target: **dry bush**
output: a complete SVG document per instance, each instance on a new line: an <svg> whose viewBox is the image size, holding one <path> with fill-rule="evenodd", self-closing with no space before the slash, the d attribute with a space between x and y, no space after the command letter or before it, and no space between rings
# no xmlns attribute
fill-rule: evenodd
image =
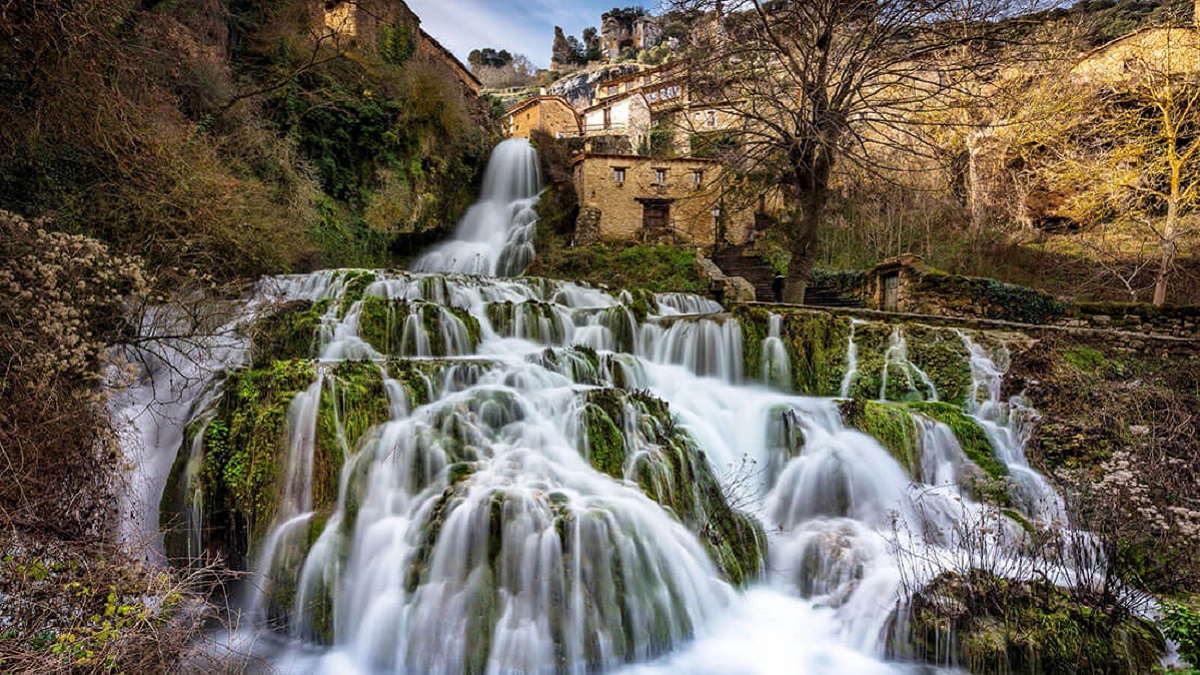
<svg viewBox="0 0 1200 675"><path fill-rule="evenodd" d="M1045 340L1015 360L1012 381L1006 384L1015 393L1023 390L1042 415L1028 450L1030 459L1063 490L1080 527L1098 534L1115 574L1131 586L1162 594L1193 592L1200 587L1200 445L1196 437L1200 370L1195 359L1122 353L1101 344L1075 345Z"/></svg>
<svg viewBox="0 0 1200 675"><path fill-rule="evenodd" d="M0 624L0 670L6 673L165 673L191 648L201 629L206 610L201 599L213 588L214 580L210 570L193 571L150 568L129 559L114 548L87 542L60 541L0 531L0 592L5 599Z"/></svg>
<svg viewBox="0 0 1200 675"><path fill-rule="evenodd" d="M0 386L0 506L5 523L35 527L71 537L104 529L110 485L118 454L105 427L104 399L100 390L105 346L129 338L134 331L125 318L127 310L145 295L149 283L138 258L114 255L94 239L48 231L46 222L30 222L0 211L0 367L4 368Z"/></svg>

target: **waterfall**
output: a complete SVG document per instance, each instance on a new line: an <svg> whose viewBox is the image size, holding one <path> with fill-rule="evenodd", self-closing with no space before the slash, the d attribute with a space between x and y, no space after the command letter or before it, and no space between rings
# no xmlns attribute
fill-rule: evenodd
<svg viewBox="0 0 1200 675"><path fill-rule="evenodd" d="M785 346L781 337L782 325L782 317L772 313L769 317L768 335L762 342L762 368L761 379L766 385L779 387L783 389L789 389L791 385L791 368L790 359Z"/></svg>
<svg viewBox="0 0 1200 675"><path fill-rule="evenodd" d="M435 248L421 257L413 266L415 271L471 274L511 277L522 274L534 256L533 237L537 220L536 205L541 188L540 164L535 148L525 139L510 139L497 146L489 160L479 201L472 206L457 226L453 239Z"/></svg>
<svg viewBox="0 0 1200 675"><path fill-rule="evenodd" d="M852 390L858 376L858 349L855 339L855 334L857 326L862 322L856 319L852 319L850 325L850 329L847 348L846 367L839 391L839 397L845 399L850 398Z"/></svg>
<svg viewBox="0 0 1200 675"><path fill-rule="evenodd" d="M940 402L935 378L911 362L902 330L853 320L819 359L817 345L796 345L783 316L771 313L761 345L745 344L741 323L713 301L687 294L611 294L585 285L544 279L516 279L532 251L533 203L539 189L536 155L526 142L505 142L492 156L482 196L451 241L420 259L417 272L335 270L263 280L240 317L228 323L229 343L203 345L202 368L185 384L170 378L184 363L154 364L151 380L129 393L120 410L162 401L160 415L131 419L123 440L150 493L168 483L163 504L186 522L183 555L205 562L213 550L236 556L254 572L242 597L245 622L225 637L230 654L253 651L282 672L319 673L904 673L911 667L886 661L888 627L907 577L925 581L961 562L963 525L991 518L1003 549L1020 556L1023 531L1012 515L1048 525L1066 520L1061 498L1025 460L1023 448L1034 413L1020 398L1001 398L1008 353L959 334L971 383L963 407ZM835 363L825 391L850 398L857 382L879 376L879 400L842 400L791 392L793 369ZM1010 476L1011 509L994 507L970 483L992 462ZM276 315L273 326L300 331L249 350L239 331ZM851 421L853 406L866 406L887 429ZM923 551L920 569L905 569L900 548ZM744 373L747 351L761 352L760 372ZM153 529L153 508L129 529ZM950 426L979 426L971 439ZM911 400L887 400L894 389Z"/></svg>

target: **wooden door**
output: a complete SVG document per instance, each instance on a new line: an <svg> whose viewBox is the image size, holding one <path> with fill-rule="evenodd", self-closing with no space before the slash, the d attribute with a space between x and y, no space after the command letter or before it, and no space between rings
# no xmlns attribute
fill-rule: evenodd
<svg viewBox="0 0 1200 675"><path fill-rule="evenodd" d="M883 284L884 288L882 309L885 311L894 312L898 311L899 301L899 273L889 273L883 277Z"/></svg>
<svg viewBox="0 0 1200 675"><path fill-rule="evenodd" d="M655 242L668 237L670 233L670 203L645 203L643 214L643 237L648 241Z"/></svg>

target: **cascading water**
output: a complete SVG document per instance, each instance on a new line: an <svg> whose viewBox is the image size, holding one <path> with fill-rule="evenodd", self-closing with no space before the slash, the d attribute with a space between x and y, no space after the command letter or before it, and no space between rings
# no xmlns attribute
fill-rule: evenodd
<svg viewBox="0 0 1200 675"><path fill-rule="evenodd" d="M314 333L273 365L230 386L193 386L183 404L130 430L147 452L176 452L188 556L213 548L207 521L225 498L201 489L239 469L212 470L239 422L222 402L263 379L286 391L264 390L285 403L286 415L265 410L262 419L281 419L280 462L270 521L244 552L255 572L244 626L229 637L232 652L264 651L280 671L340 673L902 673L913 667L886 661L888 624L900 596L902 571L895 544L930 547L931 577L939 559L954 557L956 520L994 510L963 485L974 464L947 425L902 404L871 402L911 423L915 462L845 423L839 401L787 393L789 364L780 317L771 317L761 372L743 372L746 349L740 324L711 301L678 293L653 296L645 321L631 307L632 299L565 282L424 274L329 271L263 281L246 317L255 318L266 301L291 301L310 308ZM482 202L460 225L459 238L422 258L419 268L504 275L519 272L530 249L532 201L537 192L536 156L526 143L505 143L492 159ZM1001 360L964 336L973 381L966 409L986 431L997 459L1016 477L1016 509L1045 522L1061 517L1061 501L1023 460L1025 407L1000 400ZM881 354L859 354L854 323L841 393L845 398L869 355L882 364L882 399L892 376L937 399L933 381L909 361L899 330ZM207 363L238 369L246 361L245 346L210 352ZM147 464L151 485L167 482L160 458ZM152 386L135 399L175 400ZM1005 519L1015 541L1022 529Z"/></svg>
<svg viewBox="0 0 1200 675"><path fill-rule="evenodd" d="M420 258L413 266L414 271L471 274L494 276L517 276L523 273L533 256L533 238L537 217L535 207L541 187L540 165L536 151L526 139L511 139L502 143L493 151L485 176L480 200L469 210L457 227L454 239L435 248Z"/></svg>

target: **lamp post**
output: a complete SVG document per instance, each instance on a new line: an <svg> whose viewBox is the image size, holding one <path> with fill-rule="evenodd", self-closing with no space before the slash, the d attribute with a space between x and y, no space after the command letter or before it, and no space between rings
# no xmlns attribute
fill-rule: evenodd
<svg viewBox="0 0 1200 675"><path fill-rule="evenodd" d="M721 206L718 204L713 207L712 212L714 227L714 238L711 258L715 260L718 250L720 238L720 228Z"/></svg>

